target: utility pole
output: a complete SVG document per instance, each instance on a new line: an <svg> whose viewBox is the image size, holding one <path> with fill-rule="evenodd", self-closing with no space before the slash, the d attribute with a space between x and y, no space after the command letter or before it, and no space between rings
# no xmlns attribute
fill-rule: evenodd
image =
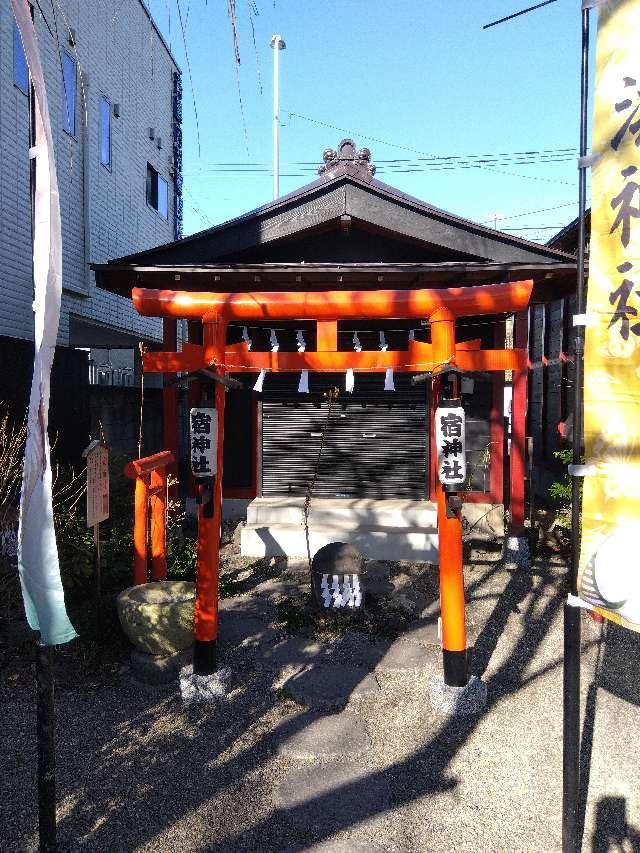
<svg viewBox="0 0 640 853"><path fill-rule="evenodd" d="M270 45L274 52L273 79L273 199L279 198L279 51L285 49L286 45L281 35L277 34L272 37Z"/></svg>

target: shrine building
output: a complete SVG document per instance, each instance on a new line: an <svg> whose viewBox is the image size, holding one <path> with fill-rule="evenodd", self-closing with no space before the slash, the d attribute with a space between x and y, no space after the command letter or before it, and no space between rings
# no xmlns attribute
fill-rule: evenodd
<svg viewBox="0 0 640 853"><path fill-rule="evenodd" d="M239 371L241 363L230 358L224 369L244 387L226 391L223 490L227 512L246 512L247 523L242 533L242 552L250 557L306 554L302 506L313 481L309 528L312 552L329 541L349 541L369 556L384 559L437 560L433 418L431 381L411 381L426 372L424 362L402 372L363 370L333 372ZM379 291L459 288L513 282L532 282L529 306L561 299L575 289L576 257L478 224L429 205L375 179L369 152L344 139L336 150L327 150L316 180L249 213L186 238L94 267L98 286L129 298L133 288L200 293ZM513 528L524 524L527 471L527 360L521 370L465 372L460 382L467 423L467 479L461 491L468 525L500 534L505 510ZM293 353L334 348L338 353L408 351L412 341L430 343L429 320L393 318L337 320L332 340L326 341L326 327L313 320L229 323L227 345L245 344L245 353ZM473 350L528 349L528 309L512 314L499 313L464 316L456 320L456 345ZM187 406L179 407L175 384L165 386L165 448L178 455L181 482L188 480ZM179 350L179 341L203 342L200 320L164 318L164 350ZM201 389L199 379L189 382L189 403L197 404ZM327 423L327 390L339 389Z"/></svg>

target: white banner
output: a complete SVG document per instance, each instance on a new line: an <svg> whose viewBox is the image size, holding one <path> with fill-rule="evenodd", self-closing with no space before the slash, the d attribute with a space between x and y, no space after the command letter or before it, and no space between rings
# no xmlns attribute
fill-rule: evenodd
<svg viewBox="0 0 640 853"><path fill-rule="evenodd" d="M34 367L29 405L21 497L18 543L18 562L27 619L31 629L39 630L44 646L66 643L76 636L65 609L53 520L52 479L48 433L48 414L51 370L57 338L62 290L60 207L52 135L44 79L35 32L27 0L10 0L21 36L35 94L35 162L36 184L33 231L34 317ZM28 206L30 200L25 196L23 203Z"/></svg>

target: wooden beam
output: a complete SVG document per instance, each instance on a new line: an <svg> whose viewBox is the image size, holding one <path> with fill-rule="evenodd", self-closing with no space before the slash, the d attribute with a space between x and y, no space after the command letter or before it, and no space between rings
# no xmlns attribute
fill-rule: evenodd
<svg viewBox="0 0 640 853"><path fill-rule="evenodd" d="M257 372L262 369L274 372L297 372L304 370L319 372L341 372L349 368L358 371L384 371L391 367L394 371L411 373L426 372L437 367L430 344L412 341L407 351L390 351L338 352L334 350L305 352L251 352L245 343L226 346L222 368L227 372ZM527 362L526 350L475 350L476 340L456 345L455 365L464 370L475 371L525 370ZM195 371L212 365L205 364L202 346L184 343L182 352L148 352L143 355L143 365L145 372L170 373Z"/></svg>
<svg viewBox="0 0 640 853"><path fill-rule="evenodd" d="M467 352L456 350L455 364L462 370L475 371L492 371L521 370L526 368L527 360L527 350L482 350L474 352Z"/></svg>
<svg viewBox="0 0 640 853"><path fill-rule="evenodd" d="M333 352L337 351L337 321L318 321L316 325L317 331L317 348L318 352Z"/></svg>

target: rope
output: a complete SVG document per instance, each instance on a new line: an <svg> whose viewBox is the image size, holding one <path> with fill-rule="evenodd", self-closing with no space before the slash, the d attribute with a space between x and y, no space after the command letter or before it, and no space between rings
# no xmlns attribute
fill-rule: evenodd
<svg viewBox="0 0 640 853"><path fill-rule="evenodd" d="M309 571L311 575L311 560L308 519L310 508L310 504L319 473L324 445L325 435L329 427L332 405L339 395L339 389L335 387L324 393L324 395L328 402L326 419L324 428L321 435L321 440L313 476L308 487L303 509L304 517L305 534Z"/></svg>
<svg viewBox="0 0 640 853"><path fill-rule="evenodd" d="M144 398L144 370L141 370L141 394L140 398L139 421L138 453L138 458L142 459L143 431L143 420ZM142 362L145 351L145 345L141 340L138 345L141 362Z"/></svg>

